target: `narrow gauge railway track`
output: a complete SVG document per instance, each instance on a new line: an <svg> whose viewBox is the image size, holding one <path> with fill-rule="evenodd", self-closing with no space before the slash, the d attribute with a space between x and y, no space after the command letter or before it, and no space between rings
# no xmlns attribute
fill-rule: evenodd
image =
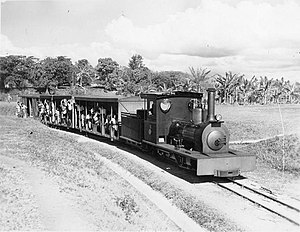
<svg viewBox="0 0 300 232"><path fill-rule="evenodd" d="M300 205L298 199L288 198L281 198L275 195L271 191L260 186L257 186L251 183L244 182L243 180L235 180L230 178L226 178L227 182L225 184L224 180L220 181L214 181L218 186L236 194L265 209L281 217L298 226L300 226Z"/></svg>

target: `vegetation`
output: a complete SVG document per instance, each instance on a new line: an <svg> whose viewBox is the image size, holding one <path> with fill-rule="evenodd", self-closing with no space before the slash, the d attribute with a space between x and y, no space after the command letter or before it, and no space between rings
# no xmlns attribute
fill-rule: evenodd
<svg viewBox="0 0 300 232"><path fill-rule="evenodd" d="M69 58L62 56L54 58L48 57L42 60L32 57L10 55L5 57L0 57L0 90L7 92L7 89L21 89L32 88L36 89L40 92L46 92L53 94L63 86L68 86L74 89L78 88L83 91L74 90L73 92L87 94L86 88L95 86L103 88L106 91L113 91L124 95L131 94L136 95L142 92L156 91L165 92L176 90L185 91L203 92L208 87L215 87L217 90L217 98L219 103L230 104L258 104L281 103L298 103L300 99L300 82L292 83L284 78L278 79L269 78L265 76L258 77L254 76L249 80L242 75L228 71L223 75L219 74L211 75L211 70L204 68L199 68L189 67L190 74L176 71L169 71L155 72L146 67L144 63L141 55L136 54L129 59L128 66L120 66L117 62L110 58L99 58L97 65L94 67L85 59L78 60L74 65Z"/></svg>
<svg viewBox="0 0 300 232"><path fill-rule="evenodd" d="M257 158L259 163L264 163L268 165L277 170L282 171L288 172L298 176L300 175L300 144L299 137L293 133L292 135L288 135L283 137L277 137L270 139L266 140L246 146L245 149L250 152L254 152L257 154Z"/></svg>

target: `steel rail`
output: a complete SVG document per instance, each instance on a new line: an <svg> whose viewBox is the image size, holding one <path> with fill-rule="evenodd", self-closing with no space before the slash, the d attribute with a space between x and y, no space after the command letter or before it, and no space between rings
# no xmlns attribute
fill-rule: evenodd
<svg viewBox="0 0 300 232"><path fill-rule="evenodd" d="M300 209L297 208L293 206L289 205L289 204L282 201L264 193L254 189L242 184L235 181L229 178L227 179L229 180L233 183L238 185L243 188L245 188L249 190L265 197L276 202L289 208L295 210L295 211L300 213ZM266 190L268 190L267 188Z"/></svg>
<svg viewBox="0 0 300 232"><path fill-rule="evenodd" d="M231 183L237 185L241 188L240 191L232 187L227 185L229 183L222 183L215 181L212 182L217 185L219 185L218 186L236 194L236 195L240 196L257 205L281 217L298 226L300 226L300 225L299 221L289 218L291 217L286 216L284 212L278 212L275 208L275 210L267 206L267 203L264 203L264 201L259 202L259 200L255 199L252 197L242 192L243 189L245 192L245 188L248 192L251 192L257 195L265 198L273 202L276 202L281 208L282 206L291 210L297 214L300 212L300 210L299 209L273 197L244 185L235 181L231 179L228 179ZM300 217L300 213L298 217L299 219Z"/></svg>

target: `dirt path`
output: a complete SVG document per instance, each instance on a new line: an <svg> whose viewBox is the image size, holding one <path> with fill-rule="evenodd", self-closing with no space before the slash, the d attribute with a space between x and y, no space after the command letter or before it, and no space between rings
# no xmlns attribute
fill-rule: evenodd
<svg viewBox="0 0 300 232"><path fill-rule="evenodd" d="M27 182L27 191L31 191L31 195L33 198L34 203L39 212L37 220L38 220L41 228L36 229L55 230L78 230L82 231L91 230L95 229L91 227L83 217L84 213L82 212L71 202L60 193L59 186L42 172L38 169L28 165L27 163L18 159L15 159L0 155L1 166L5 166L6 170L14 170L16 175L22 175L26 184ZM32 207L32 205L28 204L22 207ZM23 200L22 199L14 199L16 204L18 200Z"/></svg>

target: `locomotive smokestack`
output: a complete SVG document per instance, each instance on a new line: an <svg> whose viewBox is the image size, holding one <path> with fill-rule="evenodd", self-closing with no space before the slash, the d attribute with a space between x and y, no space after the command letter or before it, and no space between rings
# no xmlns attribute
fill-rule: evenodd
<svg viewBox="0 0 300 232"><path fill-rule="evenodd" d="M215 121L215 94L216 90L213 88L209 88L207 89L208 95L208 110L207 121Z"/></svg>

